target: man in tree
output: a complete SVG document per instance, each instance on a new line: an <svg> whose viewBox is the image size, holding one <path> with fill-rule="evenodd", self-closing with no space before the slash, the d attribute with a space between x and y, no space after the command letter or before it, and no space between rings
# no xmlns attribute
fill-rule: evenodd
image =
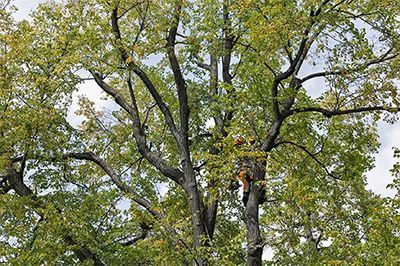
<svg viewBox="0 0 400 266"><path fill-rule="evenodd" d="M253 179L254 159L249 158L249 153L255 150L254 147L255 142L254 138L250 138L247 144L246 139L241 136L234 139L235 147L243 154L239 154L235 164L236 172L230 186L232 190L236 190L239 186L239 180L242 184L242 193L243 191L242 199L244 206L246 206L252 184ZM245 150L249 148L251 150Z"/></svg>

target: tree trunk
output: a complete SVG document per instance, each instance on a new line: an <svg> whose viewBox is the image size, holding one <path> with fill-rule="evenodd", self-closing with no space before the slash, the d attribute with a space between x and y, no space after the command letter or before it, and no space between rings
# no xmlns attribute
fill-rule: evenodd
<svg viewBox="0 0 400 266"><path fill-rule="evenodd" d="M255 194L251 192L247 203L246 210L246 216L247 238L247 265L255 266L256 265L261 265L262 261L262 241L259 226L259 219L258 214L259 216L258 200Z"/></svg>
<svg viewBox="0 0 400 266"><path fill-rule="evenodd" d="M192 224L194 240L193 245L193 251L196 252L198 248L204 246L204 239L206 235L205 232L205 223L203 214L202 209L202 204L199 191L197 185L193 169L185 169L185 189L188 195L189 199L189 206L191 211L192 217ZM194 260L193 265L204 265L204 260L200 257L196 255Z"/></svg>
<svg viewBox="0 0 400 266"><path fill-rule="evenodd" d="M260 200L262 193L263 188L259 185L253 184L246 207L245 214L246 223L247 231L247 265L255 266L262 265L263 243L261 236L259 224L259 206ZM254 181L263 180L265 175L265 163L260 163L255 166L254 171Z"/></svg>

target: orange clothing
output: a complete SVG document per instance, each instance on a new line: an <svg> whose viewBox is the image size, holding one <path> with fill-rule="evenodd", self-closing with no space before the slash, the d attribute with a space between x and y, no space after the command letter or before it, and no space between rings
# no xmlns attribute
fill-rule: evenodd
<svg viewBox="0 0 400 266"><path fill-rule="evenodd" d="M250 187L250 183L253 179L253 175L251 174L249 175L246 170L240 169L238 175L237 174L239 181L241 181L243 185L243 192L249 192Z"/></svg>

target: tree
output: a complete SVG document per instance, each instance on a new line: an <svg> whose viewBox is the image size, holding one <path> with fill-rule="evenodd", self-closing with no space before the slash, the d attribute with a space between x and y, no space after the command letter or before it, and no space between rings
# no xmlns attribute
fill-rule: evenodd
<svg viewBox="0 0 400 266"><path fill-rule="evenodd" d="M373 154L378 146L376 122L383 117L393 123L400 108L398 91L399 55L399 5L388 1L259 1L255 0L187 1L76 0L41 5L32 15L32 22L12 20L9 1L1 6L0 172L1 204L1 259L11 264L92 264L96 265L189 264L234 264L261 265L264 246L274 249L273 264L301 265L354 263L377 264L398 262L399 247L398 226L398 199L384 198L366 190L365 172L373 166ZM98 110L92 99L81 97L78 113L86 118L79 128L72 127L67 116L73 93L82 82L92 82L101 89L106 97L115 101L113 110ZM243 206L238 194L228 187L236 171L235 160L244 157L251 161L253 178L247 205ZM236 136L254 139L254 145L244 144L240 150L233 144ZM310 83L318 79L318 93L311 94Z"/></svg>

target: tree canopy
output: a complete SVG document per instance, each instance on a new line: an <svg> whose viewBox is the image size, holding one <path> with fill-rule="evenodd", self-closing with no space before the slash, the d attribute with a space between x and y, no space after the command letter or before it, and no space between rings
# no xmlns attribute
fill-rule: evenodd
<svg viewBox="0 0 400 266"><path fill-rule="evenodd" d="M31 20L16 21L13 17L14 8L11 1L0 0L0 261L10 265L263 265L393 265L400 263L399 164L394 165L392 188L398 192L392 199L367 190L365 173L374 167L374 153L378 148L377 121L383 119L393 124L400 109L399 83L400 63L400 3L387 0L191 0L83 0L49 1L31 12ZM73 95L84 82L101 89L103 98L114 101L110 108L99 108L91 97L80 97L77 113L85 119L76 127L68 117ZM242 192L232 188L240 158L250 161L251 182L247 203L241 203ZM242 137L245 143L239 147L235 143L236 137ZM263 255L267 249L273 252L268 262Z"/></svg>

